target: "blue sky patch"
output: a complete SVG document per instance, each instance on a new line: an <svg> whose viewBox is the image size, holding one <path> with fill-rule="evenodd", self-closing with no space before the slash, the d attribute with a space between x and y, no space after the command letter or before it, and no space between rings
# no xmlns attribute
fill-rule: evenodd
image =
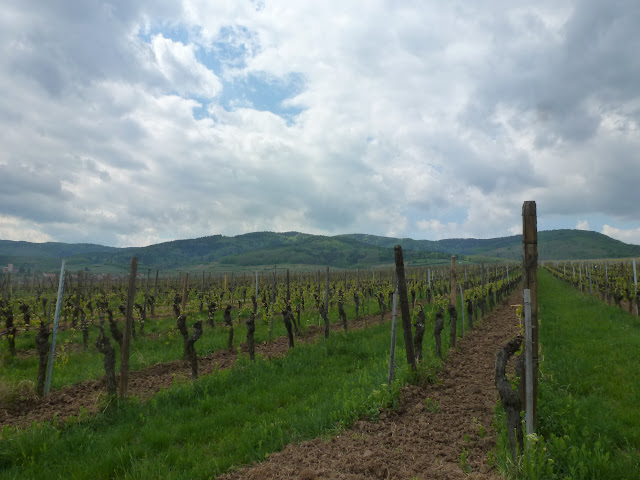
<svg viewBox="0 0 640 480"><path fill-rule="evenodd" d="M246 77L236 78L230 82L225 82L220 102L225 109L231 110L237 106L245 105L260 111L269 111L286 119L291 120L302 111L302 108L282 105L285 100L293 97L303 90L304 86L303 76L299 74L290 74L284 78L280 78L258 74L250 74Z"/></svg>

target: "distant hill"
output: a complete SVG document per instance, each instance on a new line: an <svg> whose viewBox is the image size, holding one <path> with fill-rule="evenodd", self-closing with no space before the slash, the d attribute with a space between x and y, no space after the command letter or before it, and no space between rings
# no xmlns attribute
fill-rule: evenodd
<svg viewBox="0 0 640 480"><path fill-rule="evenodd" d="M345 268L374 266L393 263L393 246L399 244L403 246L405 261L410 265L446 263L454 253L460 262L489 261L520 261L522 253L521 235L488 239L448 239L436 241L386 237L362 234L328 236L314 235L296 232L255 232L233 237L216 235L192 239L171 241L143 247L119 248L90 244L36 243L0 240L0 264L12 263L23 271L40 271L56 269L61 258L65 258L72 269L86 268L95 271L126 271L131 257L137 256L141 268L173 269L195 267L208 269L218 264L237 268L275 264L322 265ZM539 260L567 260L613 258L640 256L640 246L627 244L598 233L579 230L555 230L538 232Z"/></svg>
<svg viewBox="0 0 640 480"><path fill-rule="evenodd" d="M580 230L562 229L538 232L539 260L578 260L633 257L640 256L640 246L625 243L596 232ZM437 241L405 239L358 234L342 235L342 237L351 238L363 243L386 247L392 246L399 243L406 249L420 250L477 256L483 256L511 260L522 260L522 236L518 235L488 239L446 239Z"/></svg>
<svg viewBox="0 0 640 480"><path fill-rule="evenodd" d="M62 258L92 252L114 252L120 249L114 247L110 247L101 245L80 243L76 244L71 244L55 242L35 243L20 241L0 240L0 255L9 256Z"/></svg>

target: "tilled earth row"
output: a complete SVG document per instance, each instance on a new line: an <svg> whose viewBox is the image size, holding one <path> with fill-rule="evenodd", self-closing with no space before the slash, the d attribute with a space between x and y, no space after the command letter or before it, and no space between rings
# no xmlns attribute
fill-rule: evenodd
<svg viewBox="0 0 640 480"><path fill-rule="evenodd" d="M350 430L328 440L320 438L287 446L283 451L272 454L267 460L220 477L225 480L242 479L297 479L301 480L338 479L348 480L363 479L500 479L498 473L487 464L487 453L495 446L496 438L492 425L498 395L494 383L495 355L497 350L518 332L515 310L511 305L521 302L521 293L517 291L498 308L487 315L472 332L459 342L457 348L450 352L445 366L438 375L439 382L424 386L407 386L402 390L399 408L395 411L384 411L377 422L357 421Z"/></svg>

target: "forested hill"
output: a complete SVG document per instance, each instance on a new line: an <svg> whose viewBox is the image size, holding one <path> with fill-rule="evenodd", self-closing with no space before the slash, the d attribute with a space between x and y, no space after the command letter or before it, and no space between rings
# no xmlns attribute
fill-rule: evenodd
<svg viewBox="0 0 640 480"><path fill-rule="evenodd" d="M95 271L126 268L132 256L138 256L140 267L175 268L195 266L204 267L217 264L241 267L282 264L321 265L350 268L393 263L392 247L397 244L403 245L406 262L411 265L446 263L453 253L462 261L520 260L522 253L521 235L489 239L449 239L434 241L395 238L361 234L330 236L313 235L296 232L256 232L232 237L217 235L193 239L171 241L143 247L119 248L90 244L36 243L0 240L0 265L11 263L23 271L32 270L38 271L49 270L59 265L59 259L66 258L74 268L85 267ZM538 240L540 260L619 258L640 256L640 246L626 244L599 233L578 230L539 231Z"/></svg>
<svg viewBox="0 0 640 480"><path fill-rule="evenodd" d="M640 246L624 243L597 232L580 230L563 229L538 232L539 260L567 260L621 258L640 256ZM405 239L358 234L343 235L366 244L389 247L400 243L405 248L419 251L423 250L456 254L473 255L480 255L505 259L518 260L522 259L522 235L484 239L446 239L437 241Z"/></svg>

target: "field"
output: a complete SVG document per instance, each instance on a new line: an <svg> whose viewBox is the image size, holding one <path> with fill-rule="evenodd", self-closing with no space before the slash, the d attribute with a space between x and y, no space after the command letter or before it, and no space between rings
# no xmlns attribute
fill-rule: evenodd
<svg viewBox="0 0 640 480"><path fill-rule="evenodd" d="M5 426L0 451L1 465L6 476L85 478L116 476L206 477L266 456L291 441L339 432L360 417L378 417L380 409L397 403L399 389L409 381L433 380L440 361L435 353L434 335L425 335L425 356L417 373L409 373L399 339L396 380L387 386L390 311L385 301L391 289L392 276L379 272L356 288L359 281L340 272L310 288L311 278L292 280L292 303L297 306L305 303L294 348L289 351L281 315L266 315L268 305L277 311L283 307L285 284L278 284L276 302L272 304L266 284L259 287L266 292L260 321L256 321L256 362L249 360L246 343L245 307L230 309L236 342L231 350L226 347L231 327L223 324L220 311L212 328L208 323L208 307L226 291L224 282L208 285L208 293L194 289L186 305L190 322L203 319L207 328L198 343L200 379L192 381L182 356L182 341L175 329L175 317L166 311L175 308L179 282L161 298L155 299L156 318L147 317L143 334L137 318L138 333L132 351L132 388L138 399L122 402L105 394L100 369L101 358L90 345L86 352L82 346L82 328L67 328L73 324L74 308L81 297L71 295L65 328L58 339L65 348L57 352L54 391L43 399L26 398L27 402L6 403L2 424L20 426L19 431ZM35 376L33 315L28 331L24 323L15 338L17 355L3 354L3 378L8 392L20 399L20 386ZM425 305L427 331L433 331L436 312L446 300L448 280L444 272L424 270L410 275L410 294ZM468 270L468 281L462 281L469 307L479 313L506 292L505 270L491 268L484 272L486 283L483 290L480 272ZM343 302L349 319L346 331L338 313L343 299L353 298L354 289L362 295L360 319L355 321L355 303ZM322 286L328 288L330 331L329 339L323 339ZM105 302L99 287L89 297L113 310L122 293L114 284L109 287L116 290ZM451 328L442 331L442 351L449 351ZM99 326L87 322L87 332L92 340ZM32 420L52 420L52 424L26 427ZM462 334L462 314L457 315L456 337ZM200 460L204 452L211 452L210 464ZM84 297L80 305L87 314L89 299ZM516 269L511 271L512 287L516 285ZM200 313L199 300L204 300L204 313ZM237 298L244 287L236 285ZM110 451L113 455L99 455L100 451ZM379 309L387 310L384 321ZM277 320L271 333L271 319ZM412 310L416 320L419 307Z"/></svg>
<svg viewBox="0 0 640 480"><path fill-rule="evenodd" d="M183 341L175 326L175 297L184 283L167 281L165 294L156 297L156 317L147 317L144 330L133 340L131 389L126 402L106 394L101 357L92 345L84 352L81 329L72 329L73 307L61 333L52 393L42 399L33 393L35 325L15 336L17 354L2 353L3 405L0 478L342 478L498 478L498 471L509 478L639 478L638 372L634 354L640 345L639 318L595 295L607 296L603 288L589 296L540 269L541 367L538 437L527 439L527 451L515 460L509 456L501 411L493 381L495 351L519 331L515 305L521 301L518 288L508 297L503 272L490 266L484 272L463 268L456 273L466 295L464 336L459 294L456 330L451 329L445 312L442 332L442 359L436 354L436 312L448 302L446 271L409 271L409 286L417 298L411 309L414 337L420 304L425 308L424 358L414 373L407 364L399 317L395 381L387 384L391 308L377 299L388 300L393 278L381 272L367 280L337 271L329 279L329 334L326 339L322 303L326 283L322 275L291 276L291 306L305 303L291 349L282 314L265 315L268 306L277 312L286 305L284 277L277 280L276 302L270 302L269 277L259 288L267 293L255 321L256 361L250 359L247 340L247 301L230 310L235 337L232 349L227 348L230 329L220 308L209 326L208 304L230 290L222 281L192 286L186 304L189 325L201 319L206 327L197 343L199 379L192 379L189 363L184 360ZM98 334L99 313L87 325L91 340ZM359 319L355 319L354 291L362 294ZM348 315L346 330L339 315L339 301ZM467 307L478 316L471 332ZM517 287L517 269L511 269L511 288ZM122 299L120 293L114 293L109 308ZM236 303L243 287L235 286ZM455 331L457 346L451 343Z"/></svg>

